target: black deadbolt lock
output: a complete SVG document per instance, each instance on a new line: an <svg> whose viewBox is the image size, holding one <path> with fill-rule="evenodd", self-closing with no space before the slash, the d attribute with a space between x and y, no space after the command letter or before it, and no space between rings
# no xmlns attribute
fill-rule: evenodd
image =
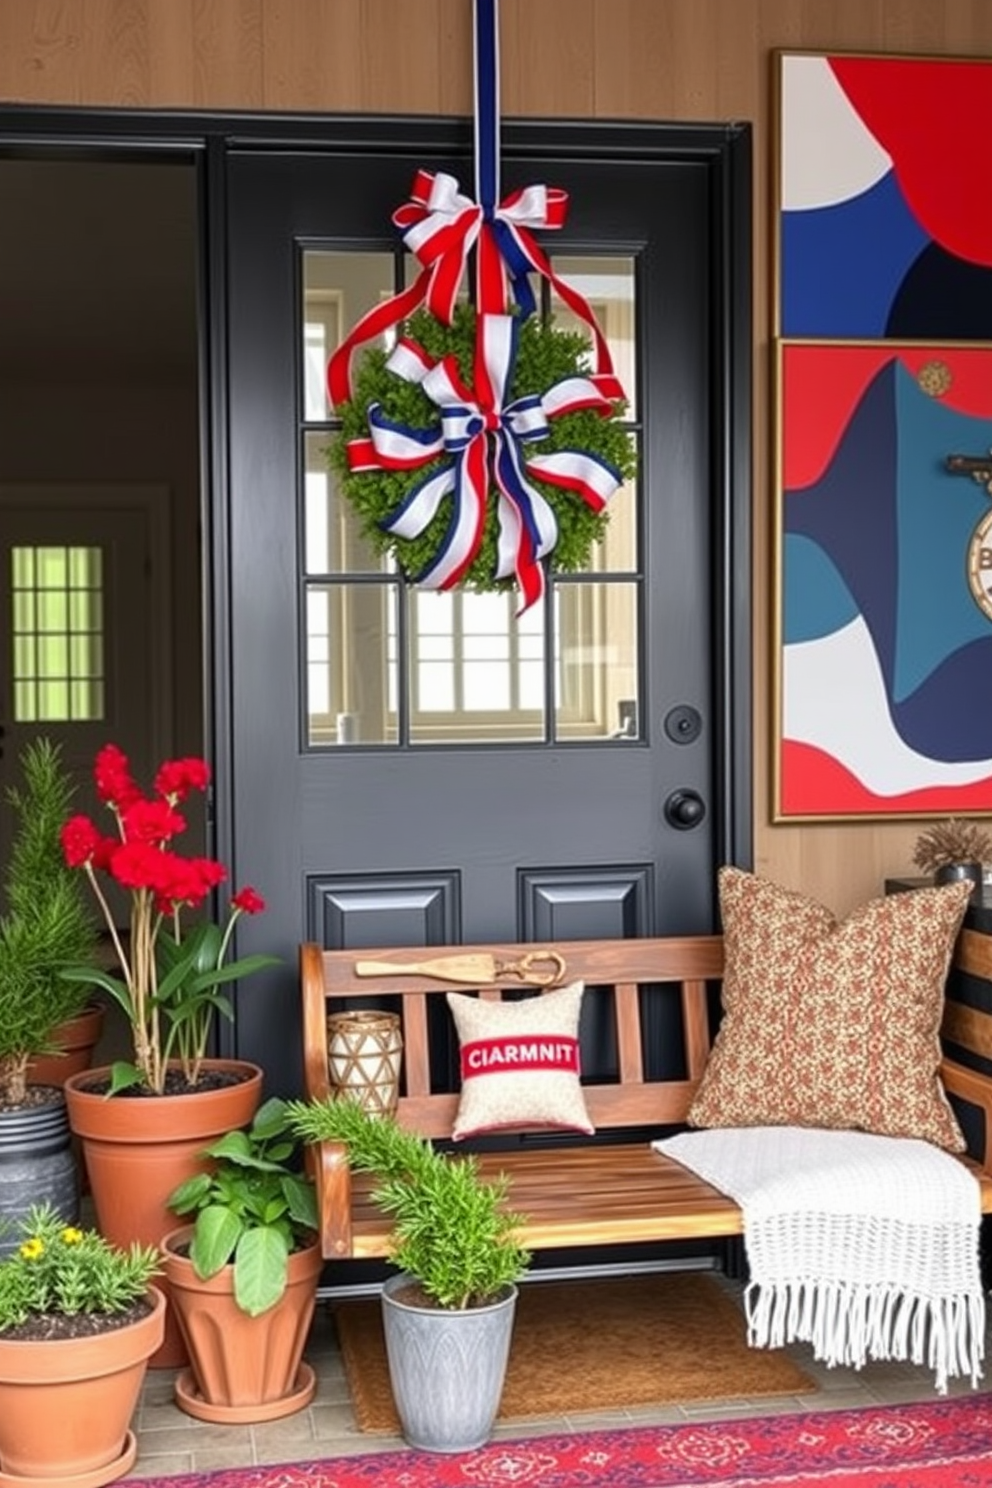
<svg viewBox="0 0 992 1488"><path fill-rule="evenodd" d="M688 744L694 742L700 735L702 728L702 716L696 708L687 704L673 707L665 716L663 724L666 733L670 739L679 744Z"/></svg>

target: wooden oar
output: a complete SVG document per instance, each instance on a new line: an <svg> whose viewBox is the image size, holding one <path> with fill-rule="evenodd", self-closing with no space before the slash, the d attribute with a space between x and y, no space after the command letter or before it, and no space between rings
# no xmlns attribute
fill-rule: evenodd
<svg viewBox="0 0 992 1488"><path fill-rule="evenodd" d="M360 960L355 963L355 974L360 977L399 975L418 975L478 986L492 984L501 978L513 977L523 983L540 986L555 985L565 972L565 960L557 951L541 949L526 954L517 962L502 962L490 953L465 953L407 963ZM543 971L535 969L542 963L550 963L550 969Z"/></svg>

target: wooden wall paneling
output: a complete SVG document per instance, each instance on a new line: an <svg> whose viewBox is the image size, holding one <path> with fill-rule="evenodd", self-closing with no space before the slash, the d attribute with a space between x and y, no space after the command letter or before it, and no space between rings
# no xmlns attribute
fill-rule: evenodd
<svg viewBox="0 0 992 1488"><path fill-rule="evenodd" d="M471 87L471 7L466 7L468 28L465 33L466 51L457 50L452 57L442 57L439 43L442 0L418 0L415 6L407 7L402 18L398 17L394 0L363 0L362 15L364 33L360 61L362 88L367 98L359 106L368 109L367 96L382 99L377 111L389 113L406 112L433 114L440 111L440 78L443 69L467 70ZM380 45L383 38L389 38L392 44Z"/></svg>
<svg viewBox="0 0 992 1488"><path fill-rule="evenodd" d="M595 117L596 81L599 62L594 48L594 17L601 0L543 0L538 4L510 0L500 5L501 96L503 113L516 116L575 117Z"/></svg>
<svg viewBox="0 0 992 1488"><path fill-rule="evenodd" d="M469 116L473 109L472 51L472 24L471 7L464 4L462 0L440 0L438 46L443 62L439 83L440 113ZM506 72L505 59L501 74Z"/></svg>
<svg viewBox="0 0 992 1488"><path fill-rule="evenodd" d="M71 106L88 101L82 91L80 28L82 16L77 10L74 21L70 7L38 0L24 0L20 3L4 0L0 16L0 89L5 100L13 102L58 102Z"/></svg>
<svg viewBox="0 0 992 1488"><path fill-rule="evenodd" d="M817 895L840 912L881 888L883 878L910 872L915 824L769 825L770 686L771 390L769 278L771 246L771 52L779 48L992 56L992 5L986 0L835 0L829 5L787 0L501 0L502 103L505 115L751 122L754 130L754 645L755 866L768 875ZM0 0L0 100L32 104L403 113L469 114L472 108L470 0Z"/></svg>
<svg viewBox="0 0 992 1488"><path fill-rule="evenodd" d="M339 0L332 13L322 0L267 0L262 19L264 59L264 103L268 109L279 110L359 112L364 86L364 65L359 65L365 33L362 0Z"/></svg>
<svg viewBox="0 0 992 1488"><path fill-rule="evenodd" d="M161 79L162 94L154 100L157 107L189 107L199 109L230 109L253 110L265 107L264 87L265 67L263 20L272 0L227 0L226 4L218 5L215 0L183 0L183 5L190 5L192 14L192 75L185 79L179 76ZM171 27L162 0L147 0L155 20L155 32Z"/></svg>

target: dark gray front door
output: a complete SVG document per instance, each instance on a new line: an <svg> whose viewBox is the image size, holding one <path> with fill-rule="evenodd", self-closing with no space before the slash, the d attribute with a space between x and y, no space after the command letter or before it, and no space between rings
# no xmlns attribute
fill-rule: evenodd
<svg viewBox="0 0 992 1488"><path fill-rule="evenodd" d="M748 671L745 436L747 427L747 138L741 131L528 126L504 127L503 189L540 180L570 192L567 226L541 243L598 309L630 395L639 477L617 498L609 537L590 571L551 584L546 605L515 623L512 599L424 596L372 555L327 473L323 452L335 426L321 387L325 355L356 316L401 284L407 271L390 214L407 196L416 166L450 170L471 191L470 140L454 127L384 124L378 138L299 152L248 145L231 150L228 166L229 449L217 496L215 615L220 843L239 883L251 882L268 898L268 913L245 926L240 949L276 950L286 969L240 987L235 1041L238 1052L265 1064L273 1089L298 1089L300 1055L296 949L305 937L333 946L559 939L702 931L714 926L716 865L749 856Z"/></svg>

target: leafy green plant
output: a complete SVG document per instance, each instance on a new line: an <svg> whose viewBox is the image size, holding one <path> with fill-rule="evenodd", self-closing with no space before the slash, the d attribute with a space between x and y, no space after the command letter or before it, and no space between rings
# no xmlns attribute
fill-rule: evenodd
<svg viewBox="0 0 992 1488"><path fill-rule="evenodd" d="M339 408L342 430L327 449L327 458L345 495L361 517L363 533L377 553L391 552L403 572L414 581L439 555L448 533L451 503L447 497L423 533L409 539L386 532L380 524L397 510L415 486L443 465L443 458L414 470L351 471L346 452L349 440L368 438L368 407L377 403L389 419L415 429L433 429L439 422L439 409L418 384L404 380L386 367L387 352L372 346L359 360L353 399ZM588 375L589 341L581 332L560 328L535 316L520 321L518 351L509 395L512 401L531 393L542 395L563 378ZM620 421L625 407L617 403L613 416L605 417L585 408L550 420L547 437L528 446L533 455L576 448L614 466L625 480L632 477L637 466L631 434ZM605 533L610 511L595 512L579 497L535 476L528 477L554 510L559 536L547 563L552 571L573 572L587 566L593 546ZM403 334L417 342L434 361L453 355L463 382L471 388L476 347L476 316L473 307L459 304L449 327L425 310L416 311L403 326ZM495 486L490 492L482 544L462 583L477 593L512 589L513 578L497 579L499 531Z"/></svg>
<svg viewBox="0 0 992 1488"><path fill-rule="evenodd" d="M274 1096L259 1108L250 1127L228 1132L202 1153L213 1164L213 1171L196 1175L179 1186L170 1196L167 1204L179 1217L195 1216L189 1256L198 1277L210 1278L233 1260L233 1290L238 1307L255 1317L277 1303L286 1288L289 1255L312 1240L319 1224L313 1182L303 1174L295 1160L298 1144L290 1134L287 1103Z"/></svg>
<svg viewBox="0 0 992 1488"><path fill-rule="evenodd" d="M7 799L16 817L12 847L4 878L6 909L0 921L0 1103L10 1107L24 1103L27 1089L27 1069L31 1056L53 1050L51 1036L55 1026L78 1013L90 994L62 977L63 966L95 957L98 941L96 926L80 882L63 861L59 834L74 795L74 785L63 766L59 747L43 736L26 745L21 756L22 785L9 788Z"/></svg>
<svg viewBox="0 0 992 1488"><path fill-rule="evenodd" d="M155 1248L134 1244L128 1249L114 1247L98 1232L67 1225L50 1204L32 1207L16 1225L23 1238L18 1247L0 1264L0 1332L46 1317L71 1317L81 1314L120 1315L147 1294L150 1281L160 1270L160 1256Z"/></svg>
<svg viewBox="0 0 992 1488"><path fill-rule="evenodd" d="M523 1276L531 1258L514 1238L521 1219L505 1207L509 1184L505 1177L489 1184L480 1178L477 1161L473 1155L450 1156L437 1150L430 1142L402 1129L393 1117L370 1114L353 1098L288 1103L293 1129L307 1142L330 1140L345 1143L351 1167L375 1175L374 1199L394 1219L391 1259L403 1271L416 1278L439 1308L463 1309L491 1299Z"/></svg>
<svg viewBox="0 0 992 1488"><path fill-rule="evenodd" d="M112 1065L111 1093L142 1083L158 1094L165 1092L170 1060L177 1059L187 1086L197 1085L216 1014L233 1019L231 1003L219 988L279 962L274 957L255 954L227 963L226 958L238 918L263 912L266 902L249 884L232 896L224 928L206 919L184 931L183 914L200 908L228 874L225 866L207 857L184 857L173 850L172 842L187 826L177 807L194 791L206 791L211 775L206 761L193 757L166 761L157 770L151 795L145 796L132 777L128 759L118 747L109 743L98 751L93 771L98 798L111 810L116 834L105 838L89 818L80 814L63 823L59 839L67 866L84 872L102 913L118 961L120 977L90 966L66 968L63 974L69 980L101 986L121 1006L130 1025L134 1058ZM100 873L131 895L130 934L125 943L100 882Z"/></svg>

